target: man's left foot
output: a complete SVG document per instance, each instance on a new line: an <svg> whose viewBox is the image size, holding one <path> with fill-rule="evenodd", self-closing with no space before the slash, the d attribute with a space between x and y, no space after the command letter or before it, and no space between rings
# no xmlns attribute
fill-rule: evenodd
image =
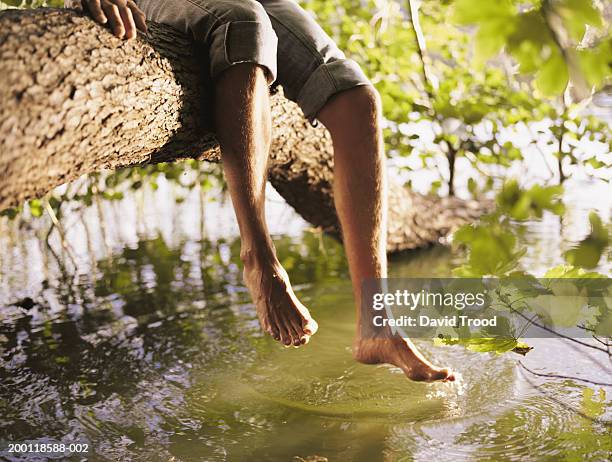
<svg viewBox="0 0 612 462"><path fill-rule="evenodd" d="M455 376L449 369L436 367L426 360L410 340L395 336L388 338L357 338L353 347L353 355L357 361L367 364L381 364L386 363L399 367L410 380L427 382L440 381L455 381Z"/></svg>
<svg viewBox="0 0 612 462"><path fill-rule="evenodd" d="M263 262L244 261L244 279L253 299L261 326L267 332L286 346L292 346L296 347L308 343L310 337L316 333L318 326L316 322L311 316L308 310L298 299L292 289L287 273L276 259L262 263Z"/></svg>

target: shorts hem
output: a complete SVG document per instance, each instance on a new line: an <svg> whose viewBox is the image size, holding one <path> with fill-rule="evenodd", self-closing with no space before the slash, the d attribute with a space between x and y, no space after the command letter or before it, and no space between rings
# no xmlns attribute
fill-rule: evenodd
<svg viewBox="0 0 612 462"><path fill-rule="evenodd" d="M341 59L321 64L310 76L300 91L297 100L298 105L300 106L306 118L312 122L320 111L331 97L338 93L358 86L371 85L370 81L365 75L359 66L355 61L348 59Z"/></svg>
<svg viewBox="0 0 612 462"><path fill-rule="evenodd" d="M221 44L222 49L210 50L211 61L210 72L213 79L217 78L222 72L233 65L244 63L252 63L262 66L266 71L266 75L270 84L276 80L277 74L277 62L276 53L278 40L273 30L267 25L253 21L232 21L222 25L221 30L214 32L224 36Z"/></svg>

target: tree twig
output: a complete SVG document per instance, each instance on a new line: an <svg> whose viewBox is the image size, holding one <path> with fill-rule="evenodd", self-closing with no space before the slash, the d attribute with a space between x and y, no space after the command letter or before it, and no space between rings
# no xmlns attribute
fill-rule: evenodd
<svg viewBox="0 0 612 462"><path fill-rule="evenodd" d="M422 29L420 24L420 20L416 0L408 0L408 4L410 16L410 20L415 38L417 52L420 59L422 77L425 90L432 104L432 110L436 115L433 106L434 96L432 92L434 88L434 79L432 79L426 63L426 43Z"/></svg>
<svg viewBox="0 0 612 462"><path fill-rule="evenodd" d="M560 337L571 341L581 345L585 347L591 348L605 353L610 355L610 352L606 349L601 348L595 345L590 344L576 339L572 337L562 334L535 321L531 320L526 316L521 313L516 309L509 306L510 310L514 312L520 316L524 319L531 322L535 326Z"/></svg>
<svg viewBox="0 0 612 462"><path fill-rule="evenodd" d="M522 362L523 361L518 361L518 363L523 369L532 374L540 377L555 378L567 379L571 380L575 380L596 385L603 386L612 387L612 383L599 382L581 378L580 377L560 375L559 374L539 373L532 370L526 367Z"/></svg>

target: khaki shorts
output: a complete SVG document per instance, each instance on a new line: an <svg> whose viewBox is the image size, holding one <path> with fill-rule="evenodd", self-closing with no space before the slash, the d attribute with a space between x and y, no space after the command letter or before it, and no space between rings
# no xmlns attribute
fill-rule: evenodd
<svg viewBox="0 0 612 462"><path fill-rule="evenodd" d="M299 105L308 119L312 120L331 96L343 90L370 83L356 62L347 58L334 42L315 21L312 16L291 0L135 0L149 20L170 25L191 35L208 49L210 74L213 79L231 65L247 62L257 64L265 68L270 81L282 85L285 95Z"/></svg>

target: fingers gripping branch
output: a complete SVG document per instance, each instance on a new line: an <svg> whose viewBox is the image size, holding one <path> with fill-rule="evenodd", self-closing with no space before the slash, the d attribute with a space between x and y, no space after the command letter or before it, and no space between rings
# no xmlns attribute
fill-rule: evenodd
<svg viewBox="0 0 612 462"><path fill-rule="evenodd" d="M95 21L101 24L108 24L114 35L120 38L130 39L135 37L138 29L145 33L147 32L145 15L132 0L64 0L65 7L87 12Z"/></svg>

